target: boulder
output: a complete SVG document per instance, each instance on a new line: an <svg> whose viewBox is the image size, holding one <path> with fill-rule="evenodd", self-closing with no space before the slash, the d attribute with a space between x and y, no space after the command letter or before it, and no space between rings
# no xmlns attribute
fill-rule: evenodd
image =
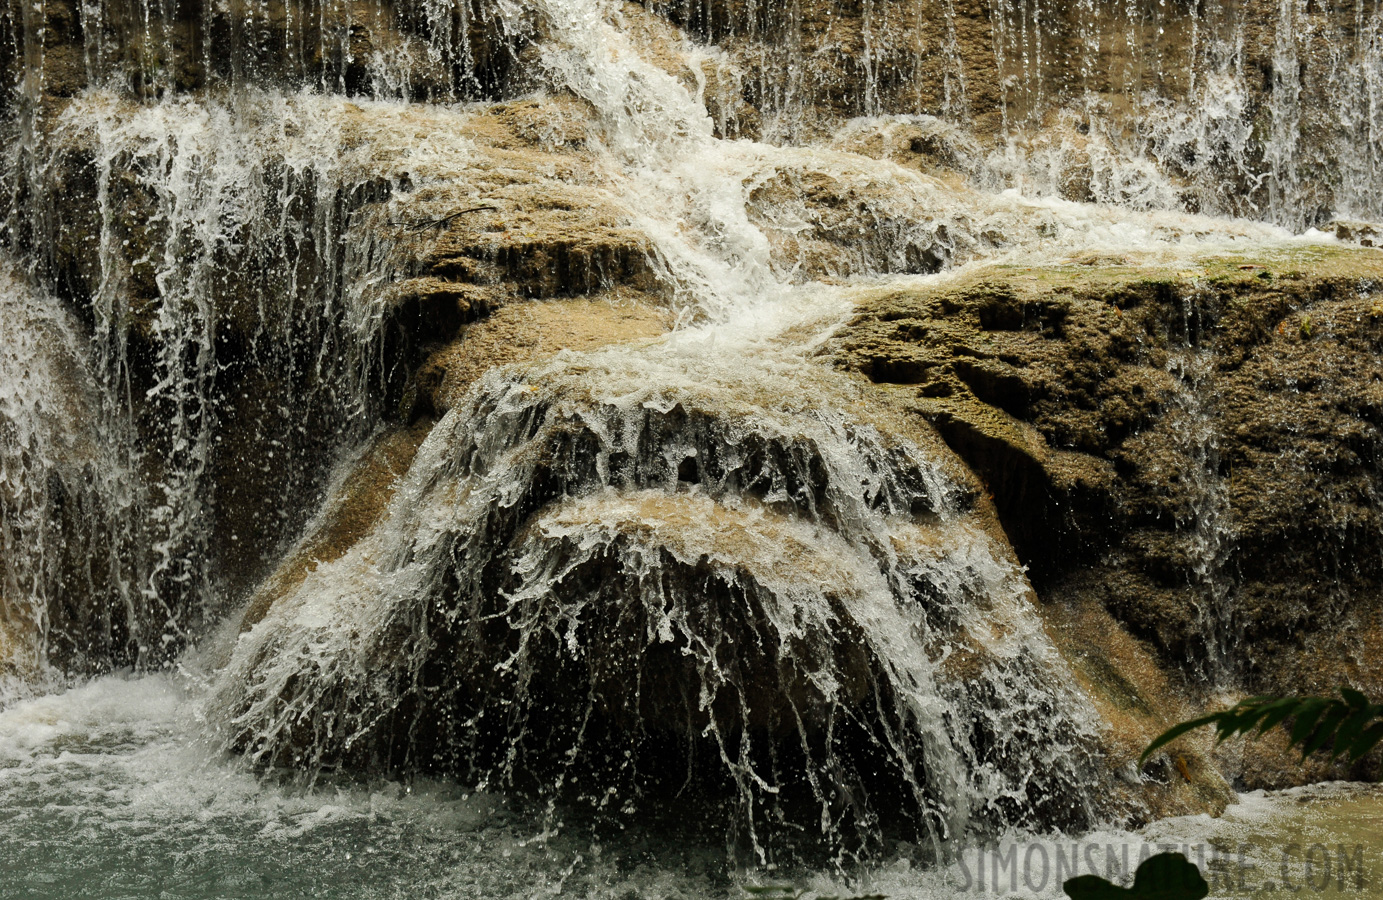
<svg viewBox="0 0 1383 900"><path fill-rule="evenodd" d="M1383 694L1383 664L1377 636L1383 611L1379 460L1383 445L1379 376L1383 337L1383 254L1324 245L1240 255L1205 255L1171 260L1088 258L1043 267L991 266L926 285L875 290L861 298L856 317L834 340L829 353L838 366L863 374L933 425L988 486L1001 520L1045 607L1061 620L1103 609L1150 654L1190 704L1218 706L1225 690L1261 693L1331 693L1340 683ZM1295 766L1267 778L1261 766L1244 770L1245 783L1284 783ZM1149 684L1146 670L1128 683Z"/></svg>

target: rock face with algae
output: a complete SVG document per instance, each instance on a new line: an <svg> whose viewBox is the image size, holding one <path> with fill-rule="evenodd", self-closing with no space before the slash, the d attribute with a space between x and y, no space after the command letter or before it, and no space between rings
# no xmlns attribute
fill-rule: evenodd
<svg viewBox="0 0 1383 900"><path fill-rule="evenodd" d="M987 267L922 287L869 292L829 350L836 365L862 374L933 424L987 485L1002 522L1044 603L1063 621L1079 610L1102 609L1194 689L1233 687L1249 693L1331 693L1339 683L1383 691L1379 626L1383 556L1380 551L1383 433L1383 253L1326 247L1194 259L1080 258L1049 267ZM1259 769L1249 783L1275 782Z"/></svg>
<svg viewBox="0 0 1383 900"><path fill-rule="evenodd" d="M596 307L638 310L630 335L663 328L648 306L659 301L662 282L648 241L601 183L611 173L588 138L593 112L575 98L530 99L459 112L423 105L382 107L311 95L137 104L106 92L62 102L49 123L42 179L32 183L43 217L17 217L16 243L35 245L39 278L53 282L95 346L97 385L122 386L90 411L91 425L128 443L136 466L128 507L130 543L156 545L160 559L127 554L109 566L112 591L176 593L167 616L185 636L272 571L327 487L332 464L376 428L403 429L448 407L442 396L467 368L473 378L527 342L542 346L541 307L530 328L502 312L507 304L609 294ZM79 669L174 651L183 641L161 643L125 633L121 624L97 656L54 646L53 663ZM509 330L463 360L443 352L471 325L487 318ZM159 507L186 511L148 527L133 520ZM575 345L598 343L603 325L592 325ZM572 336L560 328L547 347L558 349ZM553 329L563 315L545 314Z"/></svg>
<svg viewBox="0 0 1383 900"><path fill-rule="evenodd" d="M1133 761L1155 733L1234 692L1328 691L1342 681L1383 694L1383 291L1376 116L1336 101L1379 93L1377 11L1253 0L1208 12L1182 4L648 2L603 6L623 66L618 90L592 76L607 61L543 43L563 22L508 3L183 4L156 16L137 4L49 2L0 10L0 69L18 73L0 108L18 135L0 201L0 241L78 325L94 398L80 417L128 459L117 504L94 520L85 510L103 460L42 459L32 496L0 492L6 535L67 534L67 547L26 570L0 556L0 674L27 676L41 661L77 672L166 664L223 616L241 625L218 696L227 745L269 764L360 765L458 773L542 792L579 764L628 796L695 776L752 831L757 815L854 827L863 848L900 821L939 842L977 826L1083 827L1100 820L1220 809L1229 795L1221 772L1256 787L1303 777L1276 746L1232 758L1189 743L1140 772ZM687 286L696 255L751 276L741 294L808 284L849 294L856 308L825 344L789 330L748 369L728 353L702 364L666 333L709 316ZM1250 215L1337 238L1249 252L1083 253L1033 266L1002 261L1147 209ZM1150 226L1165 243L1252 226L1167 214ZM695 214L661 230L647 206L687 194ZM646 124L663 100L687 101L695 115L655 134ZM704 133L690 167L652 149ZM680 169L721 166L720 194ZM667 75L682 94L644 90ZM889 811L867 799L904 794Z"/></svg>

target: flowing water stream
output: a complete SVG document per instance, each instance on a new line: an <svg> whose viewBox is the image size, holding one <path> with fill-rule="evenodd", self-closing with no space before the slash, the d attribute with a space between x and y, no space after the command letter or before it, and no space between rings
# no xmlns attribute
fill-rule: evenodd
<svg viewBox="0 0 1383 900"><path fill-rule="evenodd" d="M1101 722L1035 613L1032 591L955 456L816 357L868 286L938 283L997 262L1034 265L1079 254L1142 253L1167 261L1329 242L1311 202L1292 123L1303 114L1296 89L1274 90L1267 155L1246 159L1241 21L1198 20L1186 106L1127 89L1154 114L1139 136L1090 128L1092 105L1052 114L1083 122L1091 204L1055 196L1071 148L1020 141L1018 125L1039 120L1055 48L1040 1L1026 15L996 16L995 62L1005 79L1003 148L966 156L975 99L960 62L953 5L903 24L864 4L861 118L833 137L812 139L796 83L808 75L800 30L743 77L773 83L764 142L729 140L708 89L657 66L623 11L591 0L455 5L426 1L401 18L374 11L376 26L410 25L406 41L364 52L327 20L350 11L249 4L228 33L215 8L179 17L148 3L81 6L86 89L55 111L40 104L42 83L20 83L12 121L28 136L7 153L6 260L0 275L0 643L39 636L6 665L0 706L0 897L737 896L743 883L786 875L831 894L847 874L893 896L954 896L966 847L1058 832L1124 841L1233 834L1239 820L1170 820L1141 835L1098 830L1128 813L1097 754ZM340 557L317 566L241 634L243 600L295 541L403 391L395 283L415 265L399 225L431 215L428 197L451 189L490 163L472 135L490 99L536 91L575 96L589 111L591 188L637 231L678 326L667 336L487 371L433 425L379 518ZM851 131L941 126L889 101L899 66L887 40L906 27L943 42L948 133L971 176L963 185L848 152ZM1191 343L1167 367L1184 386L1178 405L1204 503L1194 522L1211 679L1229 679L1225 570L1230 552L1201 352ZM1356 55L1340 57L1330 76L1360 103L1332 107L1342 176L1336 214L1380 217L1380 10L1357 0ZM810 185L824 173L857 198L859 240L811 245ZM1242 828L1275 828L1292 818L1292 798L1257 798L1244 807ZM40 71L49 45L31 22L15 55ZM1080 37L1088 69L1109 37L1093 25ZM1325 802L1376 808L1376 795L1342 793ZM1241 204L1225 181L1229 170L1255 185ZM1275 57L1306 52L1281 28ZM226 495L229 471L253 488ZM1262 222L1195 215L1253 212ZM701 36L722 37L706 11Z"/></svg>

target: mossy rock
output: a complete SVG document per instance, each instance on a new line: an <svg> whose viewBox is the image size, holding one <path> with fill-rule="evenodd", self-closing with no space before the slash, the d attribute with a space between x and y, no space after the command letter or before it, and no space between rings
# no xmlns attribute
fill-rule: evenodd
<svg viewBox="0 0 1383 900"><path fill-rule="evenodd" d="M1090 257L1044 267L988 266L923 286L864 290L854 319L838 333L828 351L838 366L861 373L936 427L988 486L1005 529L1045 602L1095 603L1151 649L1167 670L1187 672L1187 690L1229 674L1252 693L1328 691L1338 682L1383 689L1383 658L1370 635L1383 610L1383 550L1375 537L1383 528L1383 386L1378 375L1383 351L1383 252L1322 244L1181 258Z"/></svg>

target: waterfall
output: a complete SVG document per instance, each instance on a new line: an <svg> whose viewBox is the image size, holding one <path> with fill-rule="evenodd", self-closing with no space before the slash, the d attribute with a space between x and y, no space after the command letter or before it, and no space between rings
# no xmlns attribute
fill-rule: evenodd
<svg viewBox="0 0 1383 900"><path fill-rule="evenodd" d="M946 844L987 823L1020 822L1034 804L1065 821L1086 822L1092 811L1069 787L1095 777L1086 758L1093 727L1031 609L1020 576L967 513L968 498L937 464L840 411L859 406L808 365L777 357L739 360L675 343L563 360L529 373L494 371L433 430L380 525L342 560L320 567L238 642L214 706L226 712L227 742L263 761L313 767L347 760L463 773L493 787L517 788L540 772L539 791L632 812L641 792L657 799L664 777L727 789L743 839L762 857L760 833L798 804L817 807L821 842L860 848L900 810L875 803L884 770L904 788L903 813L943 857ZM806 382L816 388L809 406L788 400Z"/></svg>
<svg viewBox="0 0 1383 900"><path fill-rule="evenodd" d="M100 577L98 564L85 572L67 567L77 562L66 542L79 540L84 508L99 500L92 483L105 463L95 429L95 393L76 326L51 297L30 287L7 261L0 262L0 442L0 582L0 638L5 642L5 695L20 687L16 676L42 676L45 660L42 650L56 617L60 628L75 626L62 609L69 594L80 596L82 578ZM83 616L98 620L108 613L98 607L80 610ZM99 508L88 512L95 518L105 511Z"/></svg>
<svg viewBox="0 0 1383 900"><path fill-rule="evenodd" d="M1205 677L1215 686L1228 687L1234 676L1236 646L1231 599L1232 583L1229 563L1234 536L1227 490L1221 471L1222 463L1215 415L1216 395L1214 355L1203 343L1208 311L1200 307L1207 301L1193 292L1182 300L1183 311L1181 329L1185 345L1168 357L1168 372L1177 380L1173 402L1177 417L1173 428L1182 456L1190 462L1180 479L1186 484L1188 505L1181 526L1189 536L1191 569L1188 573L1199 596L1198 630L1205 640L1203 668Z"/></svg>
<svg viewBox="0 0 1383 900"><path fill-rule="evenodd" d="M122 637L88 661L64 653L78 669L108 661L157 664L169 661L224 612L229 596L264 573L266 562L307 516L304 508L277 505L276 492L310 497L324 486L334 458L370 432L380 402L397 402L400 373L388 362L410 338L396 324L404 305L391 294L391 192L414 175L401 171L382 178L371 160L341 152L343 135L356 134L352 106L327 98L247 92L204 105L175 99L137 106L109 93L94 93L72 104L55 122L28 205L43 212L12 227L21 234L36 220L44 229L30 238L44 248L36 266L91 298L83 312L92 340L80 352L98 387L90 425L123 450L110 507L121 510L111 576L129 612ZM227 471L242 472L240 496L219 494ZM436 150L442 160L466 155L464 144ZM432 129L438 122L404 120L402 127ZM420 157L413 171L426 179L428 161ZM55 193L76 190L81 201Z"/></svg>
<svg viewBox="0 0 1383 900"><path fill-rule="evenodd" d="M1026 530L1064 530L1058 496L1094 496L1136 465L1115 452L1081 469L1102 425L1034 426L1019 350L1047 339L1122 342L1170 386L1127 417L1169 422L1180 506L1169 528L1198 610L1186 691L1233 687L1239 674L1232 504L1220 457L1218 365L1201 309L1241 273L1237 254L1280 254L1282 269L1249 286L1281 291L1279 319L1314 301L1299 259L1347 251L1317 225L1383 218L1383 7L1375 0L1328 12L1295 0L1214 5L913 0L906 4L430 0L204 3L44 0L0 13L3 157L0 232L0 719L25 733L54 703L83 727L109 713L138 745L304 797L358 789L358 779L462 786L465 803L512 802L534 845L642 830L676 841L724 837L731 859L762 868L825 861L839 870L895 852L943 866L964 846L1057 829L1071 834L1214 804L1225 788L1205 753L1139 770L1131 747L1184 698L1124 677L1163 664L1149 635L1099 609L1109 644L1075 652L1080 605L1046 593L1027 543L1006 533L1015 502L1045 509ZM847 371L830 344L866 304L893 290L910 309L879 326L914 355ZM1167 272L1194 285L1156 348L1111 329L1129 303L1085 293L1090 272L1149 306L1165 301ZM655 307L669 330L542 344L586 327L573 298L617 315ZM46 772L50 735L0 752ZM1327 291L1373 296L1366 268L1333 275ZM1105 304L1098 326L1062 324L1075 303ZM1036 484L1003 498L986 464ZM1098 382L1109 374L1088 360L1051 378ZM986 298L984 278L1049 292ZM960 361L945 378L929 351L946 345ZM964 419L966 396L986 408L984 421Z"/></svg>

